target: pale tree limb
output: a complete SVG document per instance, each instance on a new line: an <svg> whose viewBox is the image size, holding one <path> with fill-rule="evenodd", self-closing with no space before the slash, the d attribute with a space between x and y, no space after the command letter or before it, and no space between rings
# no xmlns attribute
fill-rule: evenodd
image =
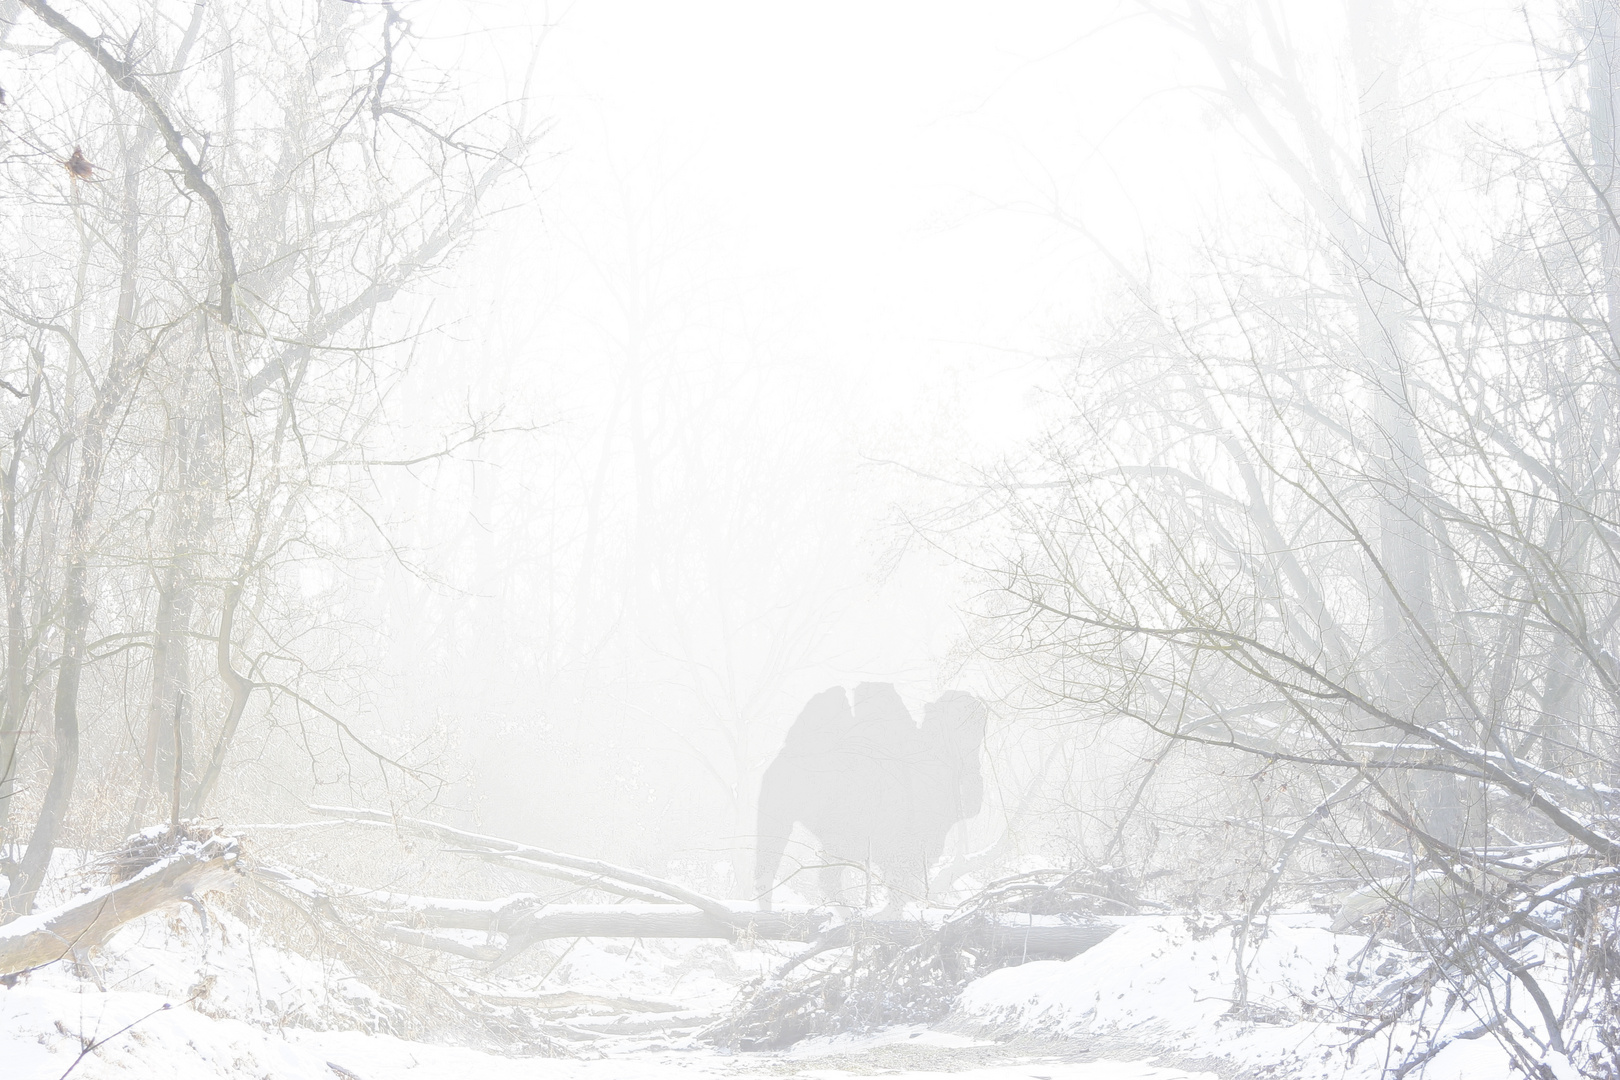
<svg viewBox="0 0 1620 1080"><path fill-rule="evenodd" d="M519 856L525 859L581 871L600 877L612 879L662 895L691 906L739 932L747 929L756 913L740 911L721 901L696 892L678 884L599 860L588 859L458 829L423 819L399 816L369 809L334 806L312 805L310 811L365 822L388 825L404 831L462 843L470 842L494 852Z"/></svg>
<svg viewBox="0 0 1620 1080"><path fill-rule="evenodd" d="M677 902L666 894L640 889L597 875L580 874L510 853L457 848L448 848L447 853L465 855L551 879L564 881L581 887L609 893L646 903L671 904Z"/></svg>
<svg viewBox="0 0 1620 1080"><path fill-rule="evenodd" d="M492 963L501 959L503 951L492 946L472 945L450 937L395 924L386 924L378 930L379 935L393 941L455 955L474 960Z"/></svg>
<svg viewBox="0 0 1620 1080"><path fill-rule="evenodd" d="M221 774L224 762L255 685L253 680L235 670L231 658L232 636L236 612L243 592L243 581L239 578L226 590L222 603L216 642L216 665L220 679L230 690L230 702L217 740L210 754L208 764L192 791L188 805L188 815L196 816L200 812Z"/></svg>
<svg viewBox="0 0 1620 1080"><path fill-rule="evenodd" d="M1235 934L1236 1009L1248 1006L1248 970L1245 955L1249 945L1253 926L1278 885L1294 853L1310 833L1327 818L1333 807L1355 794L1365 782L1364 776L1356 775L1343 782L1338 788L1324 798L1287 838L1269 870L1265 884L1253 897L1247 909L1239 932Z"/></svg>
<svg viewBox="0 0 1620 1080"><path fill-rule="evenodd" d="M546 905L527 895L486 902L379 894L373 898L379 914L410 917L419 928L389 921L380 932L393 940L481 960L509 959L539 942L565 938L596 937L737 940L737 927L697 910L664 904L584 905ZM945 946L1037 959L1072 957L1105 939L1117 928L1117 922L1060 923L1013 917L948 921L943 909L904 919L857 920L830 923L827 910L798 908L748 913L747 940L807 942L817 953L856 944L916 945L935 937ZM430 931L435 929L503 933L508 941L504 949L475 945ZM354 891L349 898L365 905L367 898Z"/></svg>
<svg viewBox="0 0 1620 1080"><path fill-rule="evenodd" d="M203 175L200 166L185 147L181 135L151 91L136 75L132 62L114 57L97 37L91 36L43 0L21 0L25 5L46 24L87 53L107 74L113 83L140 101L162 137L169 154L179 166L186 186L201 198L207 207L212 222L219 263L221 297L217 312L226 326L233 324L237 270L232 246L231 229L220 197Z"/></svg>
<svg viewBox="0 0 1620 1080"><path fill-rule="evenodd" d="M346 901L383 921L379 934L392 940L478 960L505 962L542 940L587 937L669 938L807 942L815 953L862 943L915 945L935 938L944 946L1030 959L1069 958L1095 945L1117 929L1117 921L1076 923L1012 914L953 918L950 910L934 909L901 918L837 920L826 908L799 907L762 911L733 907L670 882L602 862L544 850L417 819L395 819L378 811L316 806L318 813L356 815L347 820L307 824L391 825L429 836L472 840L484 848L503 848L526 859L589 870L591 883L609 878L635 882L653 901L612 905L552 904L526 893L486 901L409 895L324 882L296 869L260 864L254 873L306 898L314 908L331 908L335 901ZM477 945L432 931L457 930L505 935L505 948ZM486 850L469 854L503 854Z"/></svg>
<svg viewBox="0 0 1620 1080"><path fill-rule="evenodd" d="M18 918L0 928L0 978L10 977L72 955L81 955L93 949L124 924L160 908L209 891L229 889L237 882L239 849L234 838L215 837L198 844L187 844L175 853L158 860L126 880L97 888L51 909Z"/></svg>

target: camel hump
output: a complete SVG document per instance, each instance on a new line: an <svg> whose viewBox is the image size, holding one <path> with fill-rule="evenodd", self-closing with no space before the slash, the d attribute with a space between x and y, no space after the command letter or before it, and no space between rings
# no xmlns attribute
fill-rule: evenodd
<svg viewBox="0 0 1620 1080"><path fill-rule="evenodd" d="M848 697L843 687L833 687L811 697L787 733L784 753L800 755L820 753L846 744L850 738L854 722Z"/></svg>
<svg viewBox="0 0 1620 1080"><path fill-rule="evenodd" d="M878 761L914 760L922 749L919 728L892 683L861 683L854 689L852 710L854 726L851 748Z"/></svg>
<svg viewBox="0 0 1620 1080"><path fill-rule="evenodd" d="M984 703L973 695L959 691L948 691L924 709L923 732L929 744L961 754L976 754L985 739L989 711Z"/></svg>
<svg viewBox="0 0 1620 1080"><path fill-rule="evenodd" d="M935 758L942 776L934 792L941 801L940 810L943 817L953 822L975 816L983 806L983 782L979 759L987 728L988 711L984 703L974 696L958 691L950 691L925 707L922 736Z"/></svg>

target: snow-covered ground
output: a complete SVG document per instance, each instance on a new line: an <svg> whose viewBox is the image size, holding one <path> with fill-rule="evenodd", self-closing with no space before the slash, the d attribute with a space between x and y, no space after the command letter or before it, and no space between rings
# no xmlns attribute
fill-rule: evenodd
<svg viewBox="0 0 1620 1080"><path fill-rule="evenodd" d="M1232 929L1176 916L1132 919L1103 943L1066 962L1036 962L991 973L965 989L959 1008L965 1015L998 1028L1094 1041L1127 1040L1172 1055L1199 1055L1220 1060L1238 1075L1286 1076L1293 1080L1376 1079L1413 1047L1418 1032L1410 1025L1394 1025L1352 1049L1357 1029L1374 1026L1354 1016L1373 1013L1407 956L1354 935L1330 933L1326 915L1274 916L1262 941L1245 956L1250 1019L1231 1017L1236 983L1236 957ZM1507 1054L1489 1037L1455 1040L1412 1075L1428 1080L1495 1080L1511 1076ZM1478 1019L1437 999L1424 1038L1456 1034L1478 1026Z"/></svg>
<svg viewBox="0 0 1620 1080"><path fill-rule="evenodd" d="M1125 1062L1064 1060L1075 1055L1061 1048L1025 1047L919 1028L899 1028L868 1036L808 1040L781 1054L724 1054L680 1034L688 1017L712 1015L732 1000L739 984L772 958L741 954L717 943L683 943L667 947L615 942L582 942L566 952L548 975L543 992L601 1002L628 1001L652 1009L662 1001L683 1010L644 1014L666 1026L576 1043L577 1057L505 1057L462 1047L415 1042L388 1033L405 1027L398 1008L331 960L321 962L266 945L241 920L211 906L181 906L135 921L119 931L83 973L62 962L34 972L0 992L0 1080L143 1080L214 1080L224 1077L258 1080L635 1080L659 1077L833 1077L874 1074L916 1077L950 1075L967 1080L1184 1080L1211 1075ZM591 1035L591 1019L577 1016L569 1024L579 1035Z"/></svg>
<svg viewBox="0 0 1620 1080"><path fill-rule="evenodd" d="M1034 962L990 974L967 987L956 1016L939 1030L899 1028L869 1035L811 1039L780 1053L725 1054L692 1039L690 1032L730 1003L739 984L771 961L715 943L582 942L567 951L533 992L592 1003L569 1021L576 1057L510 1057L400 1038L409 1027L398 1008L331 960L316 961L269 946L227 911L184 905L125 926L84 973L56 963L0 990L0 1080L249 1078L257 1080L429 1080L475 1076L481 1080L636 1080L655 1077L955 1076L961 1080L1177 1080L1259 1076L1310 1080L1374 1080L1412 1044L1413 1029L1394 1027L1350 1053L1356 1008L1374 1003L1402 959L1398 950L1327 930L1324 916L1279 917L1247 959L1249 1018L1232 1019L1235 950L1230 927L1176 917L1131 919L1107 941L1069 962ZM1427 1080L1494 1080L1510 1076L1505 1056L1489 1037L1455 1042L1414 1075ZM1458 1011L1431 1025L1442 1032L1466 1028L1471 1019ZM643 1012L614 1016L615 1001Z"/></svg>
<svg viewBox="0 0 1620 1080"><path fill-rule="evenodd" d="M952 1076L964 1080L1214 1080L1214 1075L1110 1061L1072 1062L1036 1053L1005 1055L1005 1060L985 1064L972 1041L950 1042L906 1031L781 1054L723 1056L707 1050L618 1052L591 1059L504 1058L468 1049L411 1042L385 1035L265 1029L179 1007L147 1016L164 1003L158 996L120 992L75 994L0 990L0 1074L11 1080L59 1080L82 1050L81 1036L103 1037L144 1016L148 1017L82 1060L70 1075L87 1080L158 1078L162 1080L216 1080L223 1077L263 1080L473 1080L638 1080L671 1077L813 1077L819 1080L877 1072L896 1077Z"/></svg>

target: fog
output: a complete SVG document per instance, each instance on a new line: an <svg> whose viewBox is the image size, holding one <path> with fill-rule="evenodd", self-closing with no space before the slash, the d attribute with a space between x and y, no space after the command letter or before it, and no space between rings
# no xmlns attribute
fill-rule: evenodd
<svg viewBox="0 0 1620 1080"><path fill-rule="evenodd" d="M1082 173L1066 198L1110 200L1099 227L1125 238L1160 196L1130 178L1184 176L1150 162L1084 175L1107 141L1143 144L1118 130L1171 80L1163 65L1077 63L1128 15L1054 7L991 20L848 12L814 18L742 5L696 12L608 5L570 9L544 37L532 93L550 118L531 188L457 265L442 301L443 340L421 350L417 399L400 411L408 432L488 408L535 432L495 437L474 456L386 480L391 521L412 559L383 571L388 680L376 706L387 722L450 730L468 777L449 799L493 827L548 845L643 858L728 859L749 834L757 779L803 699L827 685L893 681L912 701L955 685L995 693L956 607L976 586L915 525L1039 427L1062 331L1084 315L1106 266L1054 224L1044 202L1053 169ZM528 5L479 13L491 24L535 15Z"/></svg>
<svg viewBox="0 0 1620 1080"><path fill-rule="evenodd" d="M804 698L827 685L892 681L914 702L953 685L999 696L994 674L976 661L960 604L980 586L919 525L1030 443L1048 416L1070 337L1118 287L1107 261L1183 230L1220 195L1191 179L1233 151L1177 68L1187 54L1130 8L1048 5L989 17L966 6L944 18L846 9L816 15L739 4L686 12L663 5L584 5L543 15L525 5L477 11L483 26L545 27L531 94L549 120L528 189L458 263L437 300L443 339L421 349L415 397L396 414L412 436L484 409L537 431L494 438L472 458L386 479L394 541L412 552L379 593L389 676L376 697L381 722L449 730L466 774L449 803L531 841L647 859L731 860L747 844L758 777ZM1252 198L1253 179L1238 161L1224 187ZM1060 218L1078 207L1087 237Z"/></svg>
<svg viewBox="0 0 1620 1080"><path fill-rule="evenodd" d="M606 1055L759 1051L913 1025L926 1038L1064 1036L1133 1063L1312 1076L1612 1075L1620 581L1615 569L1620 239L1611 193L1620 147L1620 28L1607 1L1403 0L826 5L499 0L0 0L0 589L5 597L0 731L0 983L114 999L153 949L235 987L229 934L317 968L321 1003L233 988L198 1015L566 1058L602 1015L664 1017L606 1029ZM968 1059L872 1059L859 1065L949 1071ZM187 899L202 923L141 923ZM45 996L17 1008L65 1032ZM1168 1005L1193 980L1216 996Z"/></svg>
<svg viewBox="0 0 1620 1080"><path fill-rule="evenodd" d="M913 703L954 685L1004 700L1014 691L978 658L962 609L984 585L926 528L1043 435L1057 413L1076 346L1130 289L1120 264L1171 293L1221 245L1240 258L1251 230L1278 230L1275 166L1216 96L1220 75L1200 48L1133 4L1021 5L1016 11L835 8L815 14L749 5L580 4L566 8L482 5L464 23L423 21L464 83L469 70L499 69L504 88L522 80L547 125L523 189L441 280L408 399L395 405L399 458L421 451L423 434L487 410L535 432L494 437L474 454L383 479L391 543L410 554L383 569L382 610L363 617L388 643L374 702L379 726L443 733L461 771L445 803L496 829L540 843L643 860L682 858L725 876L748 849L757 779L803 700L826 685L892 681ZM1513 8L1472 4L1435 14L1419 65L1458 65L1471 79L1438 110L1442 124L1503 123L1526 56ZM1339 63L1341 17L1303 6L1287 13L1302 53ZM1005 826L990 814L957 842L982 848ZM1324 69L1324 96L1345 93ZM539 40L532 73L521 50Z"/></svg>

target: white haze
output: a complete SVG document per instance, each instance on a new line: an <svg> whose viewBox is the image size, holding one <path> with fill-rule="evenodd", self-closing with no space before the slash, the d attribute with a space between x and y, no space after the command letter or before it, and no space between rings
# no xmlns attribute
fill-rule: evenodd
<svg viewBox="0 0 1620 1080"><path fill-rule="evenodd" d="M968 686L994 700L1005 690L975 665L960 607L981 584L919 537L910 522L963 498L962 484L1020 454L1049 417L1070 344L1123 294L1118 265L1168 291L1218 242L1240 251L1249 232L1288 227L1260 146L1217 105L1209 59L1132 4L791 6L582 2L412 11L417 28L473 100L522 92L552 121L520 197L512 198L417 311L409 397L392 403L399 458L435 448L470 417L497 412L506 428L453 463L396 469L382 481L380 521L392 545L355 589L358 620L382 630L381 678L366 694L379 729L452 747L444 804L468 820L524 839L663 866L670 858L724 889L748 847L757 777L804 698L827 685L892 680L913 704L947 686ZM1520 22L1506 4L1439 14L1429 77L1451 87L1436 123L1505 122L1529 63ZM1339 23L1300 3L1292 27L1325 90L1336 93ZM958 842L986 843L1001 826L993 809Z"/></svg>
<svg viewBox="0 0 1620 1080"><path fill-rule="evenodd" d="M382 1080L443 1076L1040 1075L1073 1080L1263 1074L1296 1080L1620 1076L1620 758L1620 214L1620 9L1615 0L1044 0L1022 4L599 0L0 0L0 1062L0 1074Z"/></svg>

